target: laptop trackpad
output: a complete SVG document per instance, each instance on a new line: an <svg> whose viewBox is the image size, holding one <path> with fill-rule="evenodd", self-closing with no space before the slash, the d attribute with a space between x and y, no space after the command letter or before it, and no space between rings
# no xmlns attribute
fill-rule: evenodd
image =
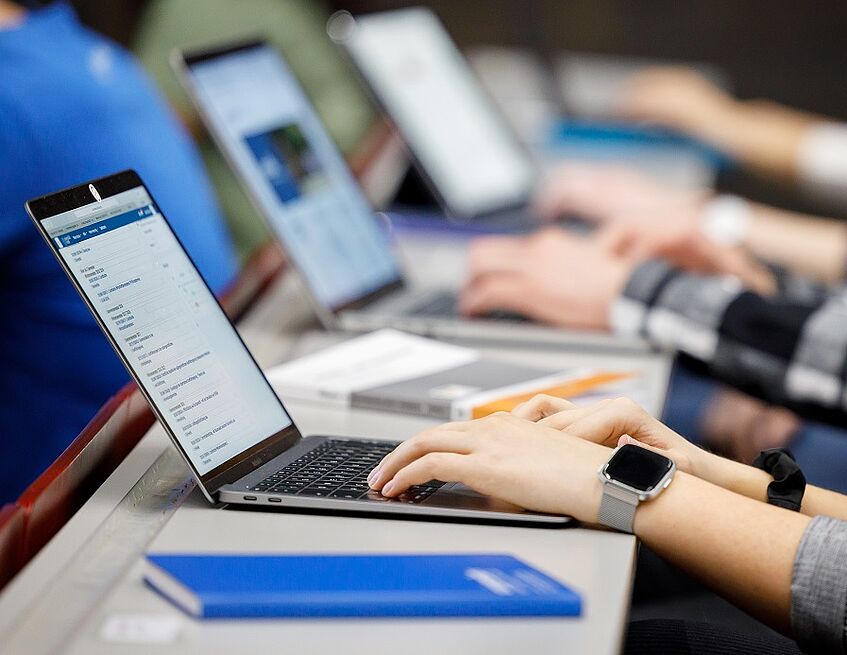
<svg viewBox="0 0 847 655"><path fill-rule="evenodd" d="M480 494L464 484L458 483L451 483L441 488L438 492L425 501L425 505L435 505L443 507L471 509L515 513L525 511L512 504Z"/></svg>

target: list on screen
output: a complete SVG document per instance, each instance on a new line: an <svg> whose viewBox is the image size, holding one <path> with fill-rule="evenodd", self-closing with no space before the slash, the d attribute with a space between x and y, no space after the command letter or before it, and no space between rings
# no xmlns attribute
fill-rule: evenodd
<svg viewBox="0 0 847 655"><path fill-rule="evenodd" d="M90 205L42 220L42 225L136 377L200 475L208 473L239 454L292 424L290 419L145 188L137 187Z"/></svg>

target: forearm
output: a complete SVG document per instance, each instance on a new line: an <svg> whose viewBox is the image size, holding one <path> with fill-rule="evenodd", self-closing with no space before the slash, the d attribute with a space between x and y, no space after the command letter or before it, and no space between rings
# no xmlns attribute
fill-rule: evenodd
<svg viewBox="0 0 847 655"><path fill-rule="evenodd" d="M741 101L733 104L722 121L715 122L710 126L702 126L703 136L723 150L750 167L764 174L785 178L795 178L798 173L797 169L798 155L810 127L823 121L818 117L766 101Z"/></svg>
<svg viewBox="0 0 847 655"><path fill-rule="evenodd" d="M760 205L753 205L744 246L761 259L781 265L795 272L813 277L818 280L829 283L844 279L847 265L847 223L832 219L822 219Z"/></svg>
<svg viewBox="0 0 847 655"><path fill-rule="evenodd" d="M791 588L793 566L797 547L810 518L737 495L685 473L678 473L669 488L654 500L641 505L636 513L635 532L652 550L671 563L700 580L732 602L768 624L787 634L790 630Z"/></svg>
<svg viewBox="0 0 847 655"><path fill-rule="evenodd" d="M811 517L823 515L840 520L847 521L847 498L843 495L829 490L811 486L807 486L804 496L801 509L802 513Z"/></svg>
<svg viewBox="0 0 847 655"><path fill-rule="evenodd" d="M722 488L760 502L767 502L767 487L772 481L772 477L762 470L700 450L700 456L693 458L694 468L691 472L698 477ZM847 497L841 494L807 484L801 507L801 513L810 517L822 515L841 520L847 520Z"/></svg>

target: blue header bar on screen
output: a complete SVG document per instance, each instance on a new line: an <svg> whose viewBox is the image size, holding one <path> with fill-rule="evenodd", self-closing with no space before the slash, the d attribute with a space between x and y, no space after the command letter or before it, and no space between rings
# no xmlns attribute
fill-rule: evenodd
<svg viewBox="0 0 847 655"><path fill-rule="evenodd" d="M152 204L131 210L103 220L97 221L89 225L55 236L54 240L59 248L67 247L119 228L139 220L153 216L156 212Z"/></svg>

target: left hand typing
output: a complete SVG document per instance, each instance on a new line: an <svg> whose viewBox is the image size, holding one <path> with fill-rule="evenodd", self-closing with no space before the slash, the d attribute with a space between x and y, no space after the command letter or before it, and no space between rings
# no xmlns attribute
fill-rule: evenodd
<svg viewBox="0 0 847 655"><path fill-rule="evenodd" d="M403 443L382 461L368 479L371 487L389 497L395 497L411 486L435 479L447 482L460 482L481 493L493 496L534 511L570 515L586 522L596 521L602 490L596 473L612 452L609 448L564 434L557 430L503 412L472 421L450 423L425 431Z"/></svg>

